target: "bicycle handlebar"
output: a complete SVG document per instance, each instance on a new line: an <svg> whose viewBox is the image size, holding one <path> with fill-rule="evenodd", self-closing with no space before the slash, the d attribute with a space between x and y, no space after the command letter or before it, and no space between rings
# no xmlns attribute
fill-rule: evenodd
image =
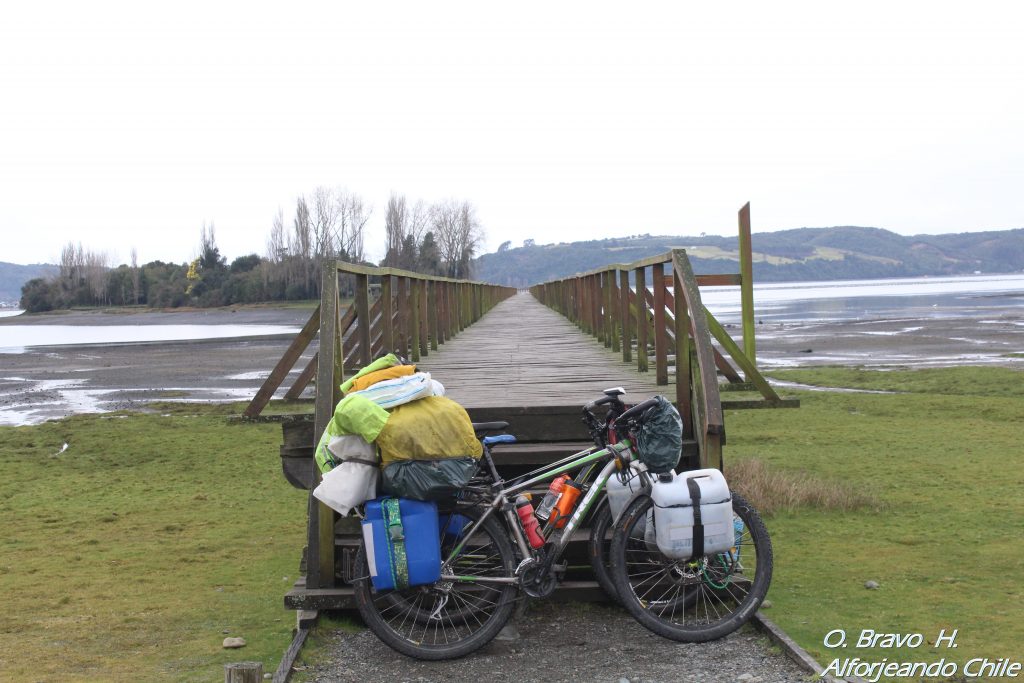
<svg viewBox="0 0 1024 683"><path fill-rule="evenodd" d="M616 427L641 414L658 403L657 396L646 400L636 405L622 413L615 421L615 425Z"/></svg>

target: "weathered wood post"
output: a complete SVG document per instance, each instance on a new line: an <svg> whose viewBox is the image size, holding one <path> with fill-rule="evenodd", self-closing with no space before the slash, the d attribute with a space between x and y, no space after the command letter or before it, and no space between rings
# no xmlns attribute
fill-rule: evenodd
<svg viewBox="0 0 1024 683"><path fill-rule="evenodd" d="M419 321L420 327L419 331L420 353L421 358L429 355L429 332L431 312L428 305L429 288L430 282L424 278L420 283L418 307L419 309Z"/></svg>
<svg viewBox="0 0 1024 683"><path fill-rule="evenodd" d="M341 343L339 325L338 271L336 262L332 261L324 264L321 295L320 338L320 351L317 376L317 397L315 407L315 422L314 445L318 442L333 414L335 406L340 399L340 384L343 379L343 363L336 363L342 352L335 347ZM307 586L311 588L326 588L334 586L334 512L315 498L310 490L308 502L307 569Z"/></svg>
<svg viewBox="0 0 1024 683"><path fill-rule="evenodd" d="M636 293L635 297L637 344L637 368L639 372L648 372L648 327L646 297L647 286L646 281L646 267L642 266L635 269Z"/></svg>
<svg viewBox="0 0 1024 683"><path fill-rule="evenodd" d="M665 310L666 290L664 268L662 263L652 264L652 282L654 289L654 338L656 373L656 384L665 386L668 382L667 355L668 345Z"/></svg>
<svg viewBox="0 0 1024 683"><path fill-rule="evenodd" d="M410 283L410 293L409 306L410 312L409 319L411 355L411 360L419 363L421 354L420 329L420 289L422 285L419 279L412 279Z"/></svg>
<svg viewBox="0 0 1024 683"><path fill-rule="evenodd" d="M395 348L395 341L393 323L394 312L393 308L392 291L392 277L384 274L381 278L381 303L382 339L383 351L386 353L392 352Z"/></svg>
<svg viewBox="0 0 1024 683"><path fill-rule="evenodd" d="M371 319L369 301L369 277L364 274L358 274L354 277L356 281L355 290L355 302L357 314L357 332L361 353L359 362L365 365L370 363L373 359L371 344Z"/></svg>
<svg viewBox="0 0 1024 683"><path fill-rule="evenodd" d="M683 421L684 438L692 439L694 430L692 415L691 382L692 375L690 347L690 321L686 298L684 294L684 285L673 261L672 271L673 275L674 330L675 340L676 401Z"/></svg>
<svg viewBox="0 0 1024 683"><path fill-rule="evenodd" d="M624 269L619 271L619 295L622 357L624 362L631 362L632 358L632 328L629 304L629 269Z"/></svg>
<svg viewBox="0 0 1024 683"><path fill-rule="evenodd" d="M756 365L755 320L753 293L752 256L750 210L750 205L748 201L739 212L739 227L738 244L740 260L740 272L741 280L740 285L742 317L742 335L745 355L752 364Z"/></svg>
<svg viewBox="0 0 1024 683"><path fill-rule="evenodd" d="M262 683L263 679L263 667L261 662L238 662L224 665L225 671L225 683Z"/></svg>

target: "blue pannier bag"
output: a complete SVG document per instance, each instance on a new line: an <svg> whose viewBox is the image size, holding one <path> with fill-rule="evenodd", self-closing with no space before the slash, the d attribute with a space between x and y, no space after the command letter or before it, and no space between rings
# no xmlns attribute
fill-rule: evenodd
<svg viewBox="0 0 1024 683"><path fill-rule="evenodd" d="M365 503L365 518L362 525L366 556L372 584L375 590L403 589L415 585L431 584L439 580L441 567L439 519L436 503L389 497L381 497Z"/></svg>

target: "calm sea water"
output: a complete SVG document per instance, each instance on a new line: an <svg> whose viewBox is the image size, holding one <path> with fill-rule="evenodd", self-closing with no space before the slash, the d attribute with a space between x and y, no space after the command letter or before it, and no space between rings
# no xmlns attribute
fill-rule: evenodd
<svg viewBox="0 0 1024 683"><path fill-rule="evenodd" d="M820 322L905 317L935 318L942 317L979 317L1024 307L1024 274L921 278L755 284L755 311L758 319L765 322ZM298 327L263 325L169 325L128 325L106 326L73 325L61 326L7 325L0 327L0 353L20 352L29 347L49 345L104 344L204 339L298 333ZM740 317L739 287L705 287L700 290L703 302L721 322L738 322ZM16 316L20 311L0 310L0 317Z"/></svg>
<svg viewBox="0 0 1024 683"><path fill-rule="evenodd" d="M754 295L756 317L766 322L793 322L859 320L898 317L969 317L984 316L1010 310L1021 310L1024 305L1024 274L1009 274L935 278L918 278L816 282L755 284ZM739 287L708 287L701 289L702 301L721 322L738 322L740 316Z"/></svg>
<svg viewBox="0 0 1024 683"><path fill-rule="evenodd" d="M111 344L209 339L291 334L297 334L301 328L292 326L245 324L226 325L216 324L205 325L200 324L176 325L172 324L154 325L111 325L103 326L81 325L0 325L0 353L22 353L28 348L42 346L96 344Z"/></svg>

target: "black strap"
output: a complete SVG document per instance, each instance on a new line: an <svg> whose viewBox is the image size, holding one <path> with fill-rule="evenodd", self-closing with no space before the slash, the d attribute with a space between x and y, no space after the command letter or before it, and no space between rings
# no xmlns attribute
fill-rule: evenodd
<svg viewBox="0 0 1024 683"><path fill-rule="evenodd" d="M343 464L344 463L350 462L369 466L373 467L377 467L380 465L377 461L352 457L346 457L342 459Z"/></svg>
<svg viewBox="0 0 1024 683"><path fill-rule="evenodd" d="M700 502L701 498L701 492L699 486L694 478L688 478L687 485L693 507L693 515L694 519L692 543L693 552L692 557L698 558L704 555L704 527L702 523Z"/></svg>

